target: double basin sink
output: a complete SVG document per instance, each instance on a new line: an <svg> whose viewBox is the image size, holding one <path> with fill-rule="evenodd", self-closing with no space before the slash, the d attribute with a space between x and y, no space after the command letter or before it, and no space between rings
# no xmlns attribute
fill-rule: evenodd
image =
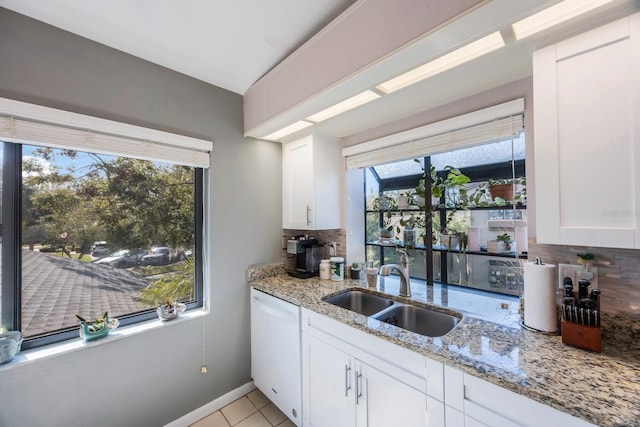
<svg viewBox="0 0 640 427"><path fill-rule="evenodd" d="M462 315L458 316L411 304L402 303L380 295L356 290L348 290L339 294L322 299L326 302L366 316L424 336L439 337L448 333L460 322Z"/></svg>

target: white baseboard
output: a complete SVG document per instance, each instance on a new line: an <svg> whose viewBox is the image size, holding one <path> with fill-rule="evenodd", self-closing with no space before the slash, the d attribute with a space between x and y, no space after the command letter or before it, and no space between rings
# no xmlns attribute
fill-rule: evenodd
<svg viewBox="0 0 640 427"><path fill-rule="evenodd" d="M204 405L185 415L180 418L165 425L165 427L187 427L210 414L218 410L241 397L250 392L256 388L252 381L251 381L227 393Z"/></svg>

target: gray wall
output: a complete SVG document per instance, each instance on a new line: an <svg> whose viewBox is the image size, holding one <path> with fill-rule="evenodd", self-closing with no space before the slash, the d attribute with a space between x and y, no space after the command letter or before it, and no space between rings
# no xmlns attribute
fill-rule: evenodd
<svg viewBox="0 0 640 427"><path fill-rule="evenodd" d="M202 351L202 320L166 325L160 329L0 371L0 426L161 426L250 381L249 302L245 276L248 265L280 261L281 219L281 145L247 139L242 136L242 99L240 95L218 88L0 8L0 96L215 141L210 178L211 194L211 255L207 262L211 270L211 313L206 319L208 375L200 374Z"/></svg>

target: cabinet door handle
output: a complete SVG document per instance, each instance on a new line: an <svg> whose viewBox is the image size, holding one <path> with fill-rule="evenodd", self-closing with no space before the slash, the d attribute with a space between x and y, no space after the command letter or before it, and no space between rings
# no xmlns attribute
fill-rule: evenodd
<svg viewBox="0 0 640 427"><path fill-rule="evenodd" d="M350 377L351 368L349 365L345 365L345 397L348 397L348 392L351 388L351 384Z"/></svg>
<svg viewBox="0 0 640 427"><path fill-rule="evenodd" d="M306 205L306 225L311 225L310 215L311 211L311 209L309 205Z"/></svg>
<svg viewBox="0 0 640 427"><path fill-rule="evenodd" d="M361 384L362 375L361 373L356 371L356 385L355 383L356 389L356 405L360 404L359 403L359 400L362 396L362 382Z"/></svg>

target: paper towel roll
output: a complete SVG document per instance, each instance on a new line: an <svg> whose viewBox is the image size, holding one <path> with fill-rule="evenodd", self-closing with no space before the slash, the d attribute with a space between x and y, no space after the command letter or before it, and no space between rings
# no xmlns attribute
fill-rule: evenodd
<svg viewBox="0 0 640 427"><path fill-rule="evenodd" d="M537 264L534 262L526 262L524 266L524 324L529 327L540 331L549 332L557 332L556 298L556 293L557 279L556 266L552 264Z"/></svg>

